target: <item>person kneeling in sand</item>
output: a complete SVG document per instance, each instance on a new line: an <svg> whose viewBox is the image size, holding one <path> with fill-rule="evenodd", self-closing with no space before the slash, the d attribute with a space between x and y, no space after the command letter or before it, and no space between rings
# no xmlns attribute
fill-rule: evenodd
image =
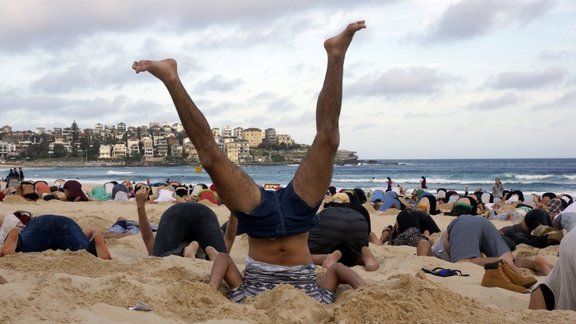
<svg viewBox="0 0 576 324"><path fill-rule="evenodd" d="M379 268L379 264L369 247L369 243L370 225L367 219L358 211L353 208L350 202L350 196L346 193L338 193L332 196L332 201L318 214L320 221L309 231L308 243L309 249L314 263L328 268L332 264L339 261L348 266L360 265L365 266L366 271L374 271Z"/></svg>
<svg viewBox="0 0 576 324"><path fill-rule="evenodd" d="M0 257L21 252L25 253L30 252L42 252L48 250L67 250L74 251L85 250L98 257L104 259L112 259L107 247L102 232L95 230L91 230L83 231L81 227L72 219L64 216L54 215L41 215L31 219L22 230L19 228L13 228L8 234L0 253Z"/></svg>
<svg viewBox="0 0 576 324"><path fill-rule="evenodd" d="M432 217L427 213L415 208L407 208L399 213L396 217L396 222L395 226L389 226L383 229L382 234L379 240L382 245L387 241L391 245L405 245L417 248L416 252L418 256L428 255L430 250L430 236L436 233L440 233L440 230Z"/></svg>
<svg viewBox="0 0 576 324"><path fill-rule="evenodd" d="M427 246L431 249L428 254L450 262L469 262L484 266L486 271L482 281L482 286L489 287L498 287L522 293L529 293L528 288L534 285L537 281L533 276L522 276L519 267L529 268L547 275L551 270L552 266L541 257L532 260L525 258L519 258L515 260L508 244L502 237L492 222L481 216L465 215L460 215L452 221L433 246Z"/></svg>
<svg viewBox="0 0 576 324"><path fill-rule="evenodd" d="M149 255L160 257L174 255L192 258L205 256L198 252L200 247L209 258L213 259L217 253L227 251L216 214L207 206L197 203L179 203L171 206L165 210L160 219L156 236L154 236L145 208L149 195L149 188L142 185L136 193L136 201L140 232Z"/></svg>
<svg viewBox="0 0 576 324"><path fill-rule="evenodd" d="M364 286L364 281L351 269L339 263L330 267L320 283L316 284L316 276L307 243L309 229L317 223L317 211L331 180L334 162L339 142L339 128L338 123L342 100L343 63L347 49L355 33L366 26L363 20L349 25L341 34L327 40L324 45L328 55L328 64L323 87L318 98L316 114L316 126L317 134L309 150L297 169L293 179L286 187L277 191L267 191L260 187L222 152L214 141L211 129L205 117L189 96L179 79L176 62L171 59L160 61L135 61L132 68L137 72L148 71L164 83L171 96L188 136L196 148L201 163L218 189L219 197L237 218L239 228L248 234L249 248L244 279L228 254L218 253L210 275L210 283L216 290L224 279L232 289L228 297L238 302L284 282L302 288L311 296L320 301L333 303L335 289L339 283L348 283L355 287Z"/></svg>

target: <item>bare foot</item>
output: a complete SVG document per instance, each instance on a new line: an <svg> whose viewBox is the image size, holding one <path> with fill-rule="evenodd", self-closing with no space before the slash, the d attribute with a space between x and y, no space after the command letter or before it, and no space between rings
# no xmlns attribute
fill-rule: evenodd
<svg viewBox="0 0 576 324"><path fill-rule="evenodd" d="M369 235L369 242L376 245L380 246L383 245L382 241L378 238L374 232L370 232Z"/></svg>
<svg viewBox="0 0 576 324"><path fill-rule="evenodd" d="M165 59L160 61L155 61L147 60L135 61L132 66L136 73L145 72L149 72L160 80L164 82L173 81L178 80L177 67L177 62L173 59Z"/></svg>
<svg viewBox="0 0 576 324"><path fill-rule="evenodd" d="M558 230L560 231L555 231L549 234L548 235L549 240L551 240L555 242L556 244L560 244L561 241L564 235L562 230Z"/></svg>
<svg viewBox="0 0 576 324"><path fill-rule="evenodd" d="M330 254L328 254L322 263L322 267L326 268L327 269L328 268L339 261L342 256L342 254L338 249Z"/></svg>
<svg viewBox="0 0 576 324"><path fill-rule="evenodd" d="M417 256L430 256L431 254L431 249L432 245L431 244L428 240L422 239L421 239L417 247L416 252Z"/></svg>
<svg viewBox="0 0 576 324"><path fill-rule="evenodd" d="M103 234L100 232L98 232L94 234L93 238L95 245L97 257L102 258L100 259L108 260L112 259L104 238Z"/></svg>
<svg viewBox="0 0 576 324"><path fill-rule="evenodd" d="M354 23L349 24L344 31L334 37L330 38L325 41L324 46L326 50L329 57L331 57L343 59L347 50L347 49L351 42L355 33L356 32L361 29L366 28L365 21L361 20Z"/></svg>
<svg viewBox="0 0 576 324"><path fill-rule="evenodd" d="M4 284L9 282L5 279L5 278L0 275L0 284Z"/></svg>
<svg viewBox="0 0 576 324"><path fill-rule="evenodd" d="M361 249L361 259L365 267L366 272L367 271L376 271L379 267L380 266L377 260L371 251L369 247L366 246Z"/></svg>
<svg viewBox="0 0 576 324"><path fill-rule="evenodd" d="M20 230L19 228L12 228L14 229L10 230L5 240L1 250L0 253L0 257L16 253L16 250L19 238Z"/></svg>
<svg viewBox="0 0 576 324"><path fill-rule="evenodd" d="M185 247L183 253L183 257L188 258L195 258L197 251L199 247L199 243L195 241L192 241L189 245Z"/></svg>
<svg viewBox="0 0 576 324"><path fill-rule="evenodd" d="M534 264L536 269L535 270L544 274L544 275L548 275L552 270L553 269L553 265L546 261L543 257L537 256L534 261Z"/></svg>
<svg viewBox="0 0 576 324"><path fill-rule="evenodd" d="M214 261L216 257L219 253L216 249L211 246L207 246L205 249L205 252L208 257L210 261Z"/></svg>

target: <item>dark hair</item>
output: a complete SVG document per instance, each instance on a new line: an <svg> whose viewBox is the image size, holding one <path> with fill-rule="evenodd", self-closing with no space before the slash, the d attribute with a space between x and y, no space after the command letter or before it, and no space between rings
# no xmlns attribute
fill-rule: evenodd
<svg viewBox="0 0 576 324"><path fill-rule="evenodd" d="M333 186L329 186L328 188L328 192L329 191L331 195L335 195L336 193L336 188Z"/></svg>
<svg viewBox="0 0 576 324"><path fill-rule="evenodd" d="M547 192L543 194L542 197L542 198L547 197L551 199L558 197L556 196L557 195L551 192Z"/></svg>
<svg viewBox="0 0 576 324"><path fill-rule="evenodd" d="M540 225L549 225L548 222L548 213L542 209L538 208L537 209L533 209L527 212L527 213L524 218L524 221L530 232Z"/></svg>
<svg viewBox="0 0 576 324"><path fill-rule="evenodd" d="M362 204L367 202L367 198L365 193L363 189L359 188L354 188L353 191L357 198L360 204Z"/></svg>
<svg viewBox="0 0 576 324"><path fill-rule="evenodd" d="M518 196L518 200L523 202L524 200L524 196L522 192L518 190L512 190L506 197L506 199L508 199L512 197L513 195L517 195Z"/></svg>
<svg viewBox="0 0 576 324"><path fill-rule="evenodd" d="M461 204L455 203L450 212L443 213L446 215L454 216L467 215L473 214L472 213L472 209L473 209L471 205L470 206L466 206Z"/></svg>

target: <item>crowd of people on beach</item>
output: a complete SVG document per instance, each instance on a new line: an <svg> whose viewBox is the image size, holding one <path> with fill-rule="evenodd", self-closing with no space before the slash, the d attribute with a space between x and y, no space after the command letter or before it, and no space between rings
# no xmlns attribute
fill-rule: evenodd
<svg viewBox="0 0 576 324"><path fill-rule="evenodd" d="M534 277L522 275L520 268L527 268L541 275L550 275L556 268L543 258L513 257L512 253L520 243L539 248L561 244L566 234L571 233L576 219L576 208L570 195L549 193L525 195L519 191L506 190L497 178L491 191L476 190L472 193L440 189L435 193L415 187L410 194L395 188L385 190L365 191L361 188L338 189L330 185L324 193L323 201L305 240L311 263L304 266L309 269L312 264L330 269L334 267L329 278L339 278L338 283L346 283L358 287L366 283L348 268L360 265L367 271L376 271L380 266L369 245L415 246L417 256L434 256L449 262L473 262L486 268L481 284L487 287L498 287L526 294L537 281ZM81 183L76 180L59 180L50 186L44 181L22 182L16 187L10 187L3 199L17 198L22 200L55 199L72 202L95 201L130 201L136 203L138 220L120 218L107 229L83 229L70 218L62 215L33 215L26 211L16 211L5 216L0 231L1 255L58 249L75 251L84 250L103 259L111 259L105 240L140 234L150 255L157 256L175 255L214 261L211 285L217 289L225 279L231 289L230 299L241 302L248 296L246 292L237 295L235 288L241 287L242 279L229 256L235 237L243 234L256 235L239 223L233 211L228 221L221 227L216 216L209 206L217 206L220 202L215 185L186 185L176 182L151 185L129 181L111 181L103 185L93 185L90 191L85 192ZM379 235L373 232L369 215L391 209L397 211L395 226L387 226ZM545 304L549 309L552 304L549 296L566 295L558 290L563 287L550 280L534 289L533 298L546 298ZM151 224L146 214L146 204L170 203L157 224ZM319 292L312 293L320 302L333 302L335 284L319 283ZM441 231L433 218L444 210L444 214L455 217L445 231ZM252 259L249 264L258 275L266 267ZM512 225L497 229L490 220L508 220ZM259 189L265 194L281 192L286 188L265 189L262 185ZM264 288L247 287L251 295ZM570 250L561 249L563 255L569 254Z"/></svg>
<svg viewBox="0 0 576 324"><path fill-rule="evenodd" d="M218 291L226 283L229 300L240 303L280 284L290 284L322 303L334 303L337 287L342 284L357 288L368 284L352 267L361 265L367 271L376 271L381 266L371 250L385 244L414 247L418 256L432 256L452 263L469 262L485 267L481 286L497 287L521 293L532 293L529 306L533 309L576 309L575 254L571 246L576 238L576 231L572 231L576 217L576 208L570 195L549 193L525 195L518 190L506 190L497 178L491 191L458 192L445 189L430 192L424 175L419 187L408 192L387 178L387 189L367 192L360 188L338 189L331 187L332 168L339 143L338 121L341 107L343 68L345 53L356 32L366 27L363 20L347 25L343 32L325 41L328 62L324 85L319 95L316 113L317 133L313 143L287 186L269 190L257 184L235 164L227 158L214 141L208 122L184 89L177 72L177 63L171 59L159 61L137 61L132 65L136 73L149 72L165 85L172 98L186 132L197 149L200 161L212 180L212 186L198 184L194 186L168 181L158 186L128 180L97 185L87 192L78 180L59 180L50 185L44 181L27 181L20 177L17 182L8 182L0 200L19 199L30 201L55 199L75 203L90 201L135 201L137 221L120 218L108 229L83 229L72 219L63 215L34 215L26 211L16 211L4 217L0 230L1 256L49 250L84 250L101 259L112 259L105 240L140 234L149 255L163 257L172 255L211 260L209 285ZM554 266L542 258L514 258L513 251L521 243L539 248L560 244L559 262ZM248 251L242 273L229 254L237 235L247 235ZM374 233L371 223L371 214L397 210L395 226L386 227L381 233ZM145 207L152 203L168 203L158 224L150 224ZM222 228L215 214L209 207L224 204L230 211L229 221ZM442 213L455 217L442 232L433 218ZM529 290L539 281L534 276L523 273L519 268L527 268L547 278L533 290ZM491 220L507 220L511 225L498 230ZM323 266L327 272L318 280L315 266ZM431 270L432 275L452 275L458 272Z"/></svg>

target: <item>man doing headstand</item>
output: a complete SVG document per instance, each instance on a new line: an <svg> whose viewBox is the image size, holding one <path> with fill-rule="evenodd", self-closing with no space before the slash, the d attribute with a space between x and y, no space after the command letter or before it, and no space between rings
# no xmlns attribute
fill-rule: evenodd
<svg viewBox="0 0 576 324"><path fill-rule="evenodd" d="M339 142L339 121L342 99L343 65L346 52L356 31L366 27L363 20L348 25L340 34L325 41L324 45L328 58L327 69L323 86L318 99L316 111L316 135L312 145L296 171L292 181L284 189L274 192L264 190L236 165L228 159L215 142L208 122L187 93L179 78L176 61L172 59L134 62L132 67L137 73L147 71L163 82L170 94L185 130L197 150L200 161L217 188L220 198L238 219L238 227L249 236L249 250L243 277L229 255L221 252L216 258L210 276L210 284L217 289L223 278L231 288L229 296L233 301L240 302L280 283L287 283L305 290L307 294L322 302L334 302L334 290L341 283L349 284L355 288L364 285L364 281L351 269L338 263L330 267L320 282L316 286L316 276L307 243L309 229L318 222L316 213L332 178L333 166Z"/></svg>

